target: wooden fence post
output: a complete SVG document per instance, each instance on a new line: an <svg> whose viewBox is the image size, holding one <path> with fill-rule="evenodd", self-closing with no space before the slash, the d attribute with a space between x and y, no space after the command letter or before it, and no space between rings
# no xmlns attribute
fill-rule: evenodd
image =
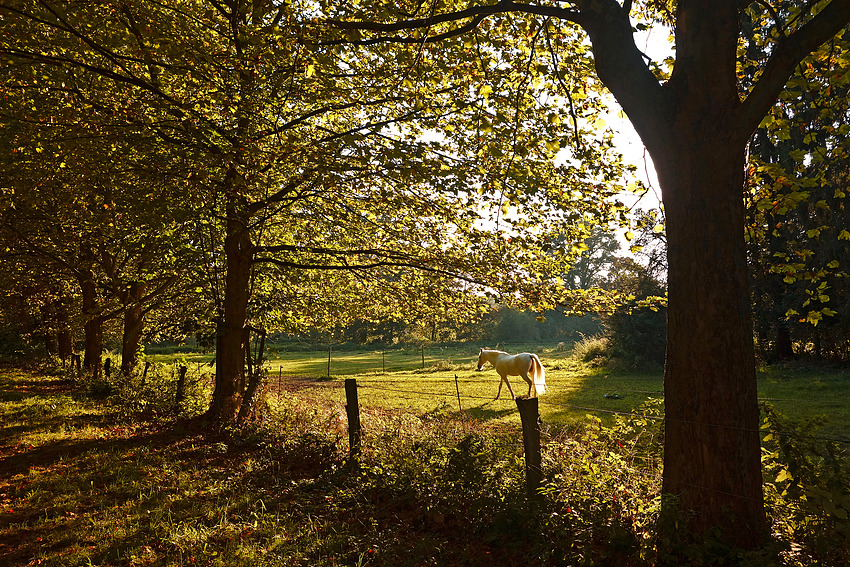
<svg viewBox="0 0 850 567"><path fill-rule="evenodd" d="M185 398L185 389L186 375L188 370L188 366L179 366L179 373L177 385L177 390L175 400L175 413L179 413L181 411L181 407Z"/></svg>
<svg viewBox="0 0 850 567"><path fill-rule="evenodd" d="M356 379L350 378L345 380L346 406L346 411L348 419L348 426L350 453L351 460L356 463L359 458L361 447L361 428Z"/></svg>
<svg viewBox="0 0 850 567"><path fill-rule="evenodd" d="M538 405L538 398L521 398L517 397L516 402L520 415L523 433L523 439L526 467L526 476L528 495L530 499L537 499L541 496L538 491L542 481L540 435Z"/></svg>
<svg viewBox="0 0 850 567"><path fill-rule="evenodd" d="M330 378L331 374L331 370L332 350L332 346L329 346L328 357L327 373L327 377Z"/></svg>

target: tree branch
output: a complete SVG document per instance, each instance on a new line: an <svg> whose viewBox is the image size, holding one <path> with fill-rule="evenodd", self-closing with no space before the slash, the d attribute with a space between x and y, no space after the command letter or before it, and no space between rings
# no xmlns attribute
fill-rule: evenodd
<svg viewBox="0 0 850 567"><path fill-rule="evenodd" d="M805 57L831 38L850 22L850 0L833 0L807 23L780 42L769 59L761 76L744 102L741 110L740 123L745 133L750 133L757 128L761 120L773 105L776 99L796 67Z"/></svg>
<svg viewBox="0 0 850 567"><path fill-rule="evenodd" d="M416 263L390 260L381 260L369 263L355 264L329 264L303 263L267 257L259 257L253 259L253 263L265 263L284 268L292 268L302 270L313 270L336 271L344 270L351 271L367 270L382 267L410 268L425 272L461 280L475 285L485 285L485 282L476 279L456 272Z"/></svg>
<svg viewBox="0 0 850 567"><path fill-rule="evenodd" d="M431 37L415 38L395 35L359 40L338 40L322 44L343 44L369 45L383 42L416 44L436 42L462 34L472 30L488 16L511 12L516 12L547 16L574 22L582 25L582 15L577 11L553 6L543 6L513 2L509 0L501 0L495 4L480 6L472 6L463 10L388 23L365 21L348 21L332 20L327 23L333 27L344 30L360 30L387 33L427 28L440 24L457 22L469 19L470 21L459 27Z"/></svg>

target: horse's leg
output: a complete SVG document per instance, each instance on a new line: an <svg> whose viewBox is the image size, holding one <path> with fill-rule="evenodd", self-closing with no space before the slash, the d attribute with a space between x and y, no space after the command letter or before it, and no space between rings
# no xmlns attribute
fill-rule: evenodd
<svg viewBox="0 0 850 567"><path fill-rule="evenodd" d="M503 375L500 380L499 386L498 388L497 395L494 400L498 400L500 396L503 383L505 381L505 377Z"/></svg>
<svg viewBox="0 0 850 567"><path fill-rule="evenodd" d="M510 383L506 374L503 378L504 383L506 384L511 395L511 399L516 399Z"/></svg>
<svg viewBox="0 0 850 567"><path fill-rule="evenodd" d="M532 388L534 387L533 382L533 380L529 378L528 373L524 373L523 375L522 373L522 378L528 383L529 387L528 391L527 398L531 397ZM537 395L536 390L536 386L534 389L535 393L535 398Z"/></svg>

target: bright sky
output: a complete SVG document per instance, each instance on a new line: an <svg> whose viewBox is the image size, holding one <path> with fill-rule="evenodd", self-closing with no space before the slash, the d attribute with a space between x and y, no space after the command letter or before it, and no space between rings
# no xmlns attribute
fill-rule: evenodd
<svg viewBox="0 0 850 567"><path fill-rule="evenodd" d="M617 134L615 137L617 148L623 155L626 161L637 167L636 176L650 189L642 198L624 195L623 200L627 205L646 210L659 207L661 199L660 191L654 166L648 152L629 121L616 102L612 101L611 109L615 111L605 119ZM636 32L635 36L637 45L640 50L654 61L661 62L666 58L674 56L674 45L670 42L671 30L659 26L654 29Z"/></svg>

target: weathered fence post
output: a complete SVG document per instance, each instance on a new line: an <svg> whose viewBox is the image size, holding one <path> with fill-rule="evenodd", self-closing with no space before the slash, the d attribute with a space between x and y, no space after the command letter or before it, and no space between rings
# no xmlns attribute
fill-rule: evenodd
<svg viewBox="0 0 850 567"><path fill-rule="evenodd" d="M461 400L459 392L458 377L456 373L454 376L455 380L456 390L458 403L459 411L461 412L463 411L461 405Z"/></svg>
<svg viewBox="0 0 850 567"><path fill-rule="evenodd" d="M542 481L540 435L538 405L538 398L521 398L517 397L516 402L520 415L523 433L523 439L526 467L526 477L528 494L530 499L536 499L540 497L538 490Z"/></svg>
<svg viewBox="0 0 850 567"><path fill-rule="evenodd" d="M177 390L175 400L175 412L178 413L181 411L181 407L185 398L185 387L186 375L188 370L188 366L179 366L179 373L177 385Z"/></svg>
<svg viewBox="0 0 850 567"><path fill-rule="evenodd" d="M351 460L356 463L359 458L361 446L361 428L356 379L350 378L345 380L346 406L346 411L348 419L348 426L350 453Z"/></svg>

